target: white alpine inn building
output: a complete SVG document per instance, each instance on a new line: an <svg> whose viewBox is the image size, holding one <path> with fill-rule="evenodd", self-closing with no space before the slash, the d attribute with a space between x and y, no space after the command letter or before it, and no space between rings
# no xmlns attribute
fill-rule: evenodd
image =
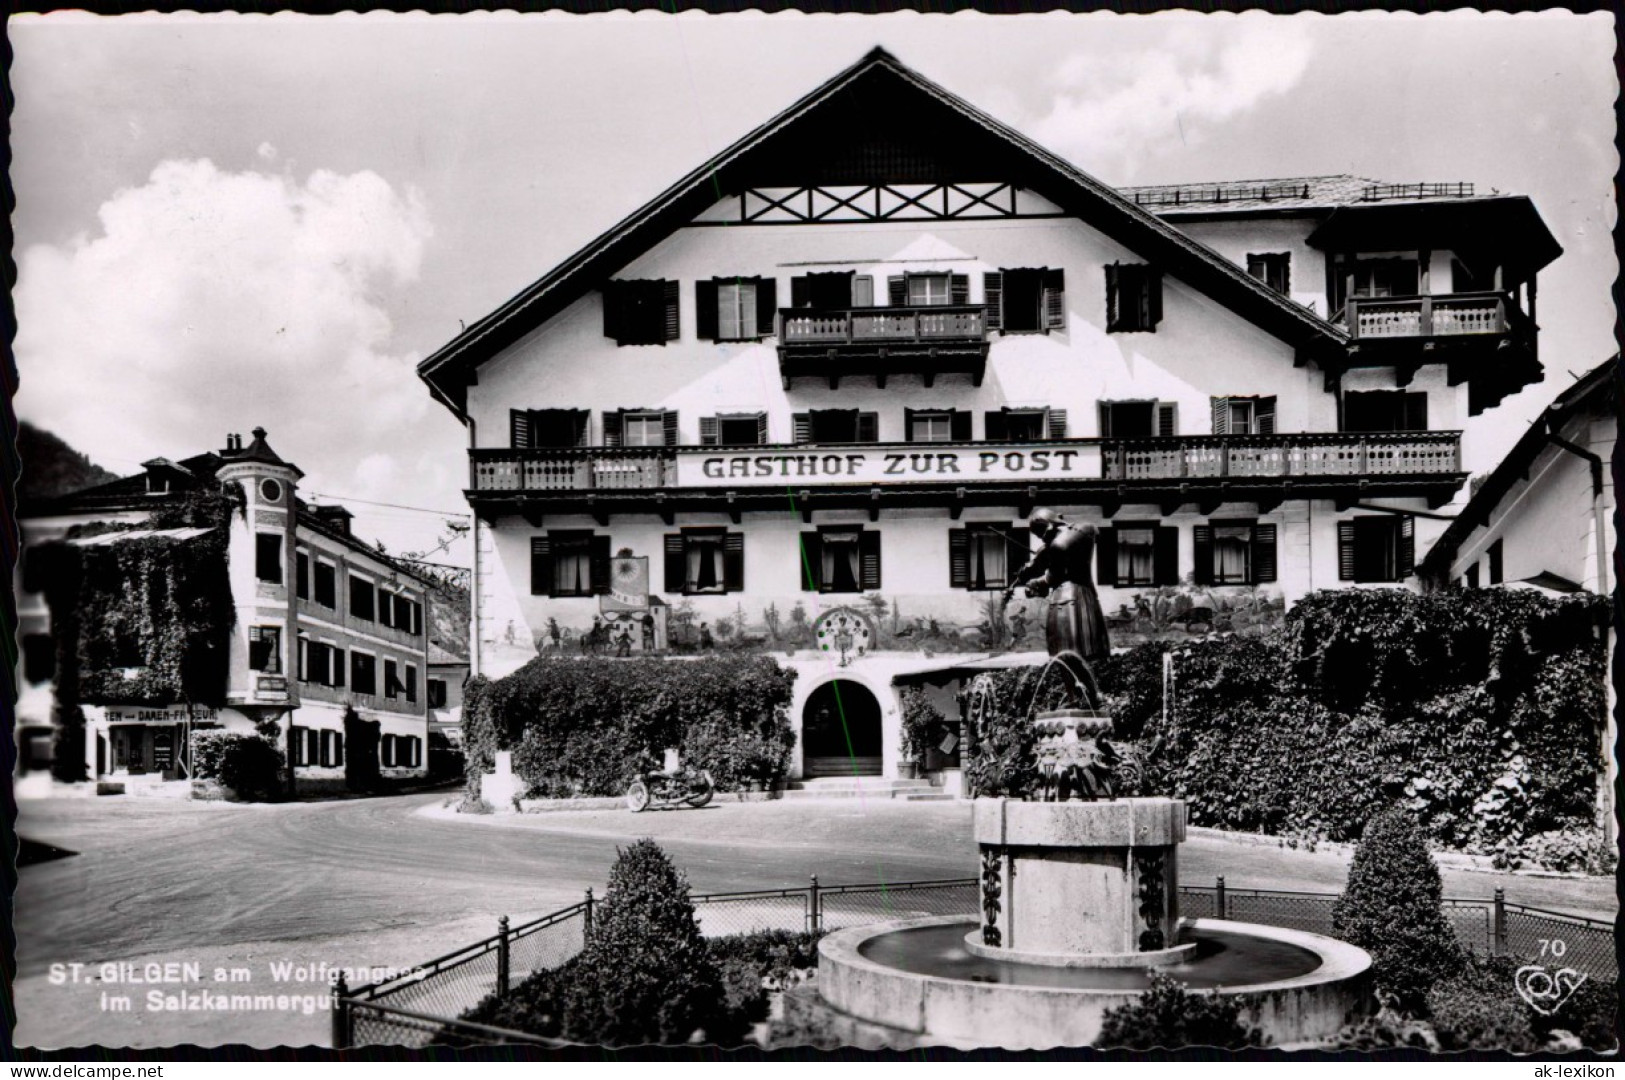
<svg viewBox="0 0 1625 1080"><path fill-rule="evenodd" d="M697 169L425 360L418 373L469 431L468 500L475 513L473 671L499 678L541 651L621 653L759 647L799 670L792 716L800 731L794 773L898 774L897 688L1043 647L1042 600L995 613L997 595L1029 553L1025 517L1040 505L1100 528L1096 583L1117 644L1167 630L1196 634L1259 623L1315 588L1413 585L1415 559L1445 527L1437 512L1462 490L1461 437L1470 419L1543 375L1536 353L1536 274L1562 252L1529 200L1450 184L1391 185L1345 176L1113 190L877 50ZM927 764L949 772L958 763L950 736ZM851 744L827 723L836 689ZM954 717L951 692L937 687L936 702Z"/></svg>

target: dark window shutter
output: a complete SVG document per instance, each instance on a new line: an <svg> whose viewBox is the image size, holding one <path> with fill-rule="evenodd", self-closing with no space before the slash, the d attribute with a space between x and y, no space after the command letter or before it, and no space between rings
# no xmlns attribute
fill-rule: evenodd
<svg viewBox="0 0 1625 1080"><path fill-rule="evenodd" d="M811 300L810 279L804 275L791 277L791 300L790 307L795 308L806 308L810 306Z"/></svg>
<svg viewBox="0 0 1625 1080"><path fill-rule="evenodd" d="M1111 404L1103 402L1097 405L1099 421L1099 435L1103 438L1113 438L1112 411Z"/></svg>
<svg viewBox="0 0 1625 1080"><path fill-rule="evenodd" d="M1143 319L1141 329L1153 332L1162 319L1162 299L1163 285L1161 272L1148 267L1143 270L1142 289L1142 307Z"/></svg>
<svg viewBox="0 0 1625 1080"><path fill-rule="evenodd" d="M679 283L674 280L662 282L665 308L664 341L678 340L680 336L680 316Z"/></svg>
<svg viewBox="0 0 1625 1080"><path fill-rule="evenodd" d="M695 281L695 314L696 336L701 340L716 340L719 332L718 284L715 279Z"/></svg>
<svg viewBox="0 0 1625 1080"><path fill-rule="evenodd" d="M1018 571L1025 567L1031 558L1030 529L1026 527L1015 527L1008 530L1007 582L1013 582Z"/></svg>
<svg viewBox="0 0 1625 1080"><path fill-rule="evenodd" d="M1154 584L1158 586L1179 584L1178 551L1178 528L1163 526L1156 529L1154 535Z"/></svg>
<svg viewBox="0 0 1625 1080"><path fill-rule="evenodd" d="M331 654L333 687L342 688L346 685L345 677L346 667L346 655L344 649L335 647Z"/></svg>
<svg viewBox="0 0 1625 1080"><path fill-rule="evenodd" d="M662 414L664 444L669 447L678 445L679 430L678 425L678 411L668 410Z"/></svg>
<svg viewBox="0 0 1625 1080"><path fill-rule="evenodd" d="M968 588L970 584L969 569L969 534L967 529L959 528L949 530L950 588Z"/></svg>
<svg viewBox="0 0 1625 1080"><path fill-rule="evenodd" d="M666 534L664 538L664 565L665 589L668 593L681 594L686 590L686 565L684 540L682 534Z"/></svg>
<svg viewBox="0 0 1625 1080"><path fill-rule="evenodd" d="M887 278L889 305L895 307L905 306L907 297L906 280L905 275L894 275Z"/></svg>
<svg viewBox="0 0 1625 1080"><path fill-rule="evenodd" d="M1117 560L1115 528L1103 528L1099 531L1097 543L1097 577L1101 585L1117 585Z"/></svg>
<svg viewBox="0 0 1625 1080"><path fill-rule="evenodd" d="M595 534L590 537L589 553L590 561L591 584L594 592L600 594L608 593L610 584L610 536Z"/></svg>
<svg viewBox="0 0 1625 1080"><path fill-rule="evenodd" d="M1177 433L1177 403L1158 403L1156 410L1156 435L1163 437L1174 437Z"/></svg>
<svg viewBox="0 0 1625 1080"><path fill-rule="evenodd" d="M953 410L950 415L950 435L953 440L963 442L970 441L972 437L972 413L967 410Z"/></svg>
<svg viewBox="0 0 1625 1080"><path fill-rule="evenodd" d="M623 427L622 420L624 410L617 410L603 412L603 432L604 446L621 446L623 441Z"/></svg>
<svg viewBox="0 0 1625 1080"><path fill-rule="evenodd" d="M724 588L729 591L741 591L745 588L744 577L744 535L740 533L727 533L724 537Z"/></svg>
<svg viewBox="0 0 1625 1080"><path fill-rule="evenodd" d="M878 414L874 412L861 412L857 415L856 430L856 442L873 443L879 441L878 430Z"/></svg>
<svg viewBox="0 0 1625 1080"><path fill-rule="evenodd" d="M1267 277L1266 261L1262 255L1247 254L1247 271L1249 276L1263 281Z"/></svg>
<svg viewBox="0 0 1625 1080"><path fill-rule="evenodd" d="M881 533L876 530L866 530L859 534L859 548L861 568L861 576L860 587L865 590L877 590L881 588Z"/></svg>
<svg viewBox="0 0 1625 1080"><path fill-rule="evenodd" d="M1415 539L1414 518L1407 515L1400 518L1398 527L1397 580L1402 580L1414 573L1415 553Z"/></svg>
<svg viewBox="0 0 1625 1080"><path fill-rule="evenodd" d="M1211 585L1214 581L1214 573L1213 562L1214 554L1213 531L1211 525L1198 525L1193 527L1194 583L1200 585Z"/></svg>
<svg viewBox="0 0 1625 1080"><path fill-rule="evenodd" d="M792 415L793 427L793 443L798 444L804 444L811 441L811 422L809 413L796 413Z"/></svg>
<svg viewBox="0 0 1625 1080"><path fill-rule="evenodd" d="M757 415L757 439L758 445L766 445L768 442L768 415L765 411Z"/></svg>
<svg viewBox="0 0 1625 1080"><path fill-rule="evenodd" d="M574 446L581 447L588 445L589 437L588 431L590 420L590 411L585 409L572 410L571 422L573 426Z"/></svg>
<svg viewBox="0 0 1625 1080"><path fill-rule="evenodd" d="M1046 415L1047 437L1054 440L1067 438L1068 424L1067 410L1058 408L1049 408Z"/></svg>
<svg viewBox="0 0 1625 1080"><path fill-rule="evenodd" d="M719 419L713 415L708 417L701 417L699 423L700 439L701 445L718 445L720 441L719 430Z"/></svg>
<svg viewBox="0 0 1625 1080"><path fill-rule="evenodd" d="M763 337L772 336L776 333L776 312L777 308L776 287L776 279L770 278L757 279L756 286L757 333Z"/></svg>
<svg viewBox="0 0 1625 1080"><path fill-rule="evenodd" d="M1107 308L1107 323L1106 328L1108 332L1122 330L1120 286L1121 267L1115 264L1104 266Z"/></svg>
<svg viewBox="0 0 1625 1080"><path fill-rule="evenodd" d="M603 317L603 335L615 339L618 345L622 343L625 335L623 330L624 316L623 291L618 282L610 281L604 287L602 293Z"/></svg>
<svg viewBox="0 0 1625 1080"><path fill-rule="evenodd" d="M984 277L984 290L985 320L987 328L991 330L998 330L1002 328L1002 292L1003 276L1001 272L985 272Z"/></svg>
<svg viewBox="0 0 1625 1080"><path fill-rule="evenodd" d="M531 444L531 431L529 414L526 410L510 409L510 443L512 448L519 449L529 448Z"/></svg>
<svg viewBox="0 0 1625 1080"><path fill-rule="evenodd" d="M1211 403L1213 435L1226 435L1230 433L1230 414L1229 409L1230 399L1223 397L1212 397Z"/></svg>
<svg viewBox="0 0 1625 1080"><path fill-rule="evenodd" d="M969 276L962 274L950 274L950 302L955 305L969 305Z"/></svg>
<svg viewBox="0 0 1625 1080"><path fill-rule="evenodd" d="M1410 392L1406 394L1404 403L1405 423L1405 429L1412 431L1424 431L1428 429L1428 393L1423 392Z"/></svg>
<svg viewBox="0 0 1625 1080"><path fill-rule="evenodd" d="M553 563L549 539L545 535L531 538L531 546L530 595L549 595L551 591L553 572Z"/></svg>
<svg viewBox="0 0 1625 1080"><path fill-rule="evenodd" d="M1276 398L1272 396L1258 398L1255 402L1254 408L1255 434L1272 435L1276 433Z"/></svg>
<svg viewBox="0 0 1625 1080"><path fill-rule="evenodd" d="M1060 269L1046 269L1043 274L1043 308L1044 326L1046 330L1064 330L1066 326L1066 314L1064 280L1064 271Z"/></svg>
<svg viewBox="0 0 1625 1080"><path fill-rule="evenodd" d="M822 565L821 536L815 529L801 532L797 555L799 563L796 573L804 591L818 591L821 585L821 569Z"/></svg>
<svg viewBox="0 0 1625 1080"><path fill-rule="evenodd" d="M1351 581L1355 580L1355 526L1353 521L1340 521L1338 525L1338 580Z"/></svg>
<svg viewBox="0 0 1625 1080"><path fill-rule="evenodd" d="M301 599L309 599L309 556L303 552L297 552L296 557L296 596Z"/></svg>
<svg viewBox="0 0 1625 1080"><path fill-rule="evenodd" d="M989 411L984 414L984 439L991 441L1001 441L1008 438L1008 414L1003 411Z"/></svg>
<svg viewBox="0 0 1625 1080"><path fill-rule="evenodd" d="M1252 544L1252 566L1254 583L1273 582L1277 580L1277 528L1275 524L1259 524L1254 526Z"/></svg>
<svg viewBox="0 0 1625 1080"><path fill-rule="evenodd" d="M904 408L905 422L904 426L905 442L914 442L913 418L916 410L910 408Z"/></svg>

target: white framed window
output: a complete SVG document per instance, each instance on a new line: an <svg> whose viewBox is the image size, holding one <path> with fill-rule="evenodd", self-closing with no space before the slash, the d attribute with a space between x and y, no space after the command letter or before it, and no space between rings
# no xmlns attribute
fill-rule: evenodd
<svg viewBox="0 0 1625 1080"><path fill-rule="evenodd" d="M946 305L951 303L951 290L950 275L946 273L933 273L915 274L911 273L906 276L907 305L911 307Z"/></svg>
<svg viewBox="0 0 1625 1080"><path fill-rule="evenodd" d="M718 303L718 340L736 340L753 339L759 336L757 310L757 287L755 281L719 283L717 287Z"/></svg>
<svg viewBox="0 0 1625 1080"><path fill-rule="evenodd" d="M855 275L852 279L851 290L852 288L851 307L874 307L874 278L870 275Z"/></svg>
<svg viewBox="0 0 1625 1080"><path fill-rule="evenodd" d="M623 445L631 447L655 447L665 445L664 414L657 412L623 414Z"/></svg>
<svg viewBox="0 0 1625 1080"><path fill-rule="evenodd" d="M951 414L946 412L916 412L911 416L910 442L949 442L953 440Z"/></svg>
<svg viewBox="0 0 1625 1080"><path fill-rule="evenodd" d="M282 672L281 649L281 628L274 626L255 626L249 628L249 669L268 674L276 674Z"/></svg>

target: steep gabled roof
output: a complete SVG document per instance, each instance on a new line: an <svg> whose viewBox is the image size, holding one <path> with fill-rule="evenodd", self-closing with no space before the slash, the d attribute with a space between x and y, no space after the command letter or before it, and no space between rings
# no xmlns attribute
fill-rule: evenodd
<svg viewBox="0 0 1625 1080"><path fill-rule="evenodd" d="M1311 353L1343 346L1345 332L1246 274L1238 267L1091 176L902 64L886 50L878 48L709 160L424 360L417 369L435 396L461 417L466 405L466 388L479 365L564 309L723 197L749 188L792 185L985 180L995 178L1031 189L1294 347Z"/></svg>

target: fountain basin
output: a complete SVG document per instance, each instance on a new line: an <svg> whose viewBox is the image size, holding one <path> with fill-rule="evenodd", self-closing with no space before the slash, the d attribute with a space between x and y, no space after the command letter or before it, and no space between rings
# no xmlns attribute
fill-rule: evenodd
<svg viewBox="0 0 1625 1080"><path fill-rule="evenodd" d="M1132 1001L1149 986L1150 968L1060 967L975 956L964 948L963 937L979 925L974 918L948 916L888 922L839 931L822 938L816 984L820 1005L841 1030L862 1032L862 1044L900 1048L931 1045L1033 1049L1089 1045L1098 1040L1105 1011ZM1224 995L1247 995L1242 1019L1261 1029L1271 1045L1288 1046L1321 1043L1368 1011L1370 956L1361 949L1323 936L1275 927L1201 918L1183 924L1183 939L1196 945L1195 957L1156 968L1197 989L1212 989Z"/></svg>

